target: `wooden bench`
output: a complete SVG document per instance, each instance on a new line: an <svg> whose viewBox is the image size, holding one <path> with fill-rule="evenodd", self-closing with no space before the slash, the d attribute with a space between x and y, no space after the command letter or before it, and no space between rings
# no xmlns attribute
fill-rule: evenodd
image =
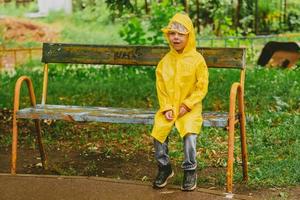
<svg viewBox="0 0 300 200"><path fill-rule="evenodd" d="M54 43L44 43L43 48L42 61L44 64L44 73L42 97L41 104L37 104L31 79L25 75L21 77L16 81L14 100L13 125L12 154L11 173L16 175L17 143L18 131L17 120L21 118L34 119L37 131L37 139L43 167L46 167L47 161L46 156L41 139L41 133L40 120L43 119L73 121L81 122L86 121L106 122L111 123L153 124L155 110L102 107L88 107L64 105L52 105L46 104L48 80L48 70L49 64L58 63L87 64L131 65L134 66L156 66L158 62L169 49L167 47L153 46L115 46L93 45L66 44ZM203 112L203 127L228 127L228 151L227 174L227 192L232 193L234 153L234 139L235 125L239 123L241 139L243 170L243 181L248 179L245 119L244 106L244 95L245 63L245 48L197 48L201 52L205 59L209 68L240 69L240 81L232 84L229 98L230 104L228 113ZM27 84L31 101L31 107L22 109L19 108L21 84L25 81ZM236 107L236 98L238 102Z"/></svg>

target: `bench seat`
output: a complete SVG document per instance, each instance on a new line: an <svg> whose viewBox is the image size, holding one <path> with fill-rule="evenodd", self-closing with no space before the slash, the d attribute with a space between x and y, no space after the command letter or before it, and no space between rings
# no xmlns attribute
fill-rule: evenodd
<svg viewBox="0 0 300 200"><path fill-rule="evenodd" d="M153 124L154 115L156 111L152 110L140 109L123 108L101 107L71 106L63 105L44 105L38 104L34 107L22 109L17 112L17 118L43 119L72 121L83 122L101 122L118 123L141 124ZM226 127L228 124L228 113L224 112L203 112L203 127ZM236 114L236 119L238 116Z"/></svg>

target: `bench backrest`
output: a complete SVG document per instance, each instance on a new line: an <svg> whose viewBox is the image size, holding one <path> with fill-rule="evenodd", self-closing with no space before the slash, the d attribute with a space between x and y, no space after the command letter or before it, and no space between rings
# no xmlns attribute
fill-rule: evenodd
<svg viewBox="0 0 300 200"><path fill-rule="evenodd" d="M165 46L140 46L118 45L90 45L74 44L52 43L44 43L43 46L42 60L45 64L44 69L43 92L42 97L42 104L45 104L47 95L48 79L48 64L53 63L87 64L98 64L121 65L144 66L156 66L161 58L169 51L169 48ZM240 69L241 71L240 82L243 88L246 63L245 59L246 52L246 48L196 48L203 55L208 67L213 68Z"/></svg>
<svg viewBox="0 0 300 200"><path fill-rule="evenodd" d="M157 46L144 46L98 45L65 44L59 43L43 43L43 50L42 61L45 63L62 63L85 64L99 64L122 65L132 65L153 66L157 65L160 59L169 51L169 47ZM196 48L204 57L207 63L208 67L225 68L237 68L241 69L245 68L245 48Z"/></svg>

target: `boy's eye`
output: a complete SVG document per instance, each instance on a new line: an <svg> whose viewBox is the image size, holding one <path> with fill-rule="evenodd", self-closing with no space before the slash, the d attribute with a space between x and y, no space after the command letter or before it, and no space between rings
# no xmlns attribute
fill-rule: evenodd
<svg viewBox="0 0 300 200"><path fill-rule="evenodd" d="M179 37L184 37L187 35L173 31L171 31L167 33L169 34L167 35L173 36L177 35Z"/></svg>
<svg viewBox="0 0 300 200"><path fill-rule="evenodd" d="M170 35L176 35L176 32L171 31L167 33Z"/></svg>

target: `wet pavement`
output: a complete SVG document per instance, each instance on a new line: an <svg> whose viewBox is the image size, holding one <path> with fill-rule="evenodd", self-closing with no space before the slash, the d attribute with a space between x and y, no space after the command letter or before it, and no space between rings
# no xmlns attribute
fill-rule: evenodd
<svg viewBox="0 0 300 200"><path fill-rule="evenodd" d="M241 195L233 195L213 190L198 188L193 192L182 192L178 186L168 186L164 189L160 190L154 190L149 182L144 182L120 180L96 177L82 177L42 175L19 175L13 176L9 174L0 174L0 200L99 200L115 200L119 199L124 200L179 200L183 199L190 200L210 200L233 199L254 199L249 197Z"/></svg>

